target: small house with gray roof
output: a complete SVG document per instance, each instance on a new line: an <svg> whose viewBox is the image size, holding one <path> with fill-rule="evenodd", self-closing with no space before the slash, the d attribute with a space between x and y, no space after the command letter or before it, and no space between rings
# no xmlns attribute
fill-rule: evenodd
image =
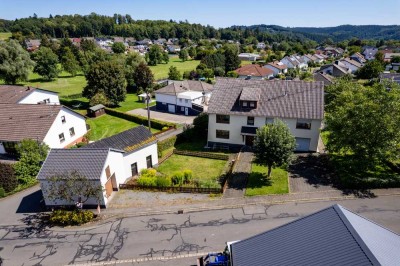
<svg viewBox="0 0 400 266"><path fill-rule="evenodd" d="M179 114L186 115L197 115L205 110L208 104L209 99L213 90L213 86L210 84L204 82L192 80L187 80L183 81L169 81L169 85L166 86L156 91L155 90L156 102L156 109L160 111Z"/></svg>
<svg viewBox="0 0 400 266"><path fill-rule="evenodd" d="M254 266L277 265L383 265L393 266L400 264L400 235L393 232L339 205L332 206L260 234L229 244L230 256L230 265L235 266L253 265Z"/></svg>
<svg viewBox="0 0 400 266"><path fill-rule="evenodd" d="M221 146L227 146L232 149L238 149L245 145L252 146L256 133L257 129L269 123L273 123L275 119L279 119L287 124L292 134L295 136L297 145L296 151L317 151L321 124L324 114L324 82L289 81L275 80L270 81L262 80L249 80L226 78L217 78L213 93L210 99L208 111L209 116L208 137L208 147L211 148Z"/></svg>
<svg viewBox="0 0 400 266"><path fill-rule="evenodd" d="M32 87L28 86L4 85L0 85L0 103L25 104L54 104L59 105L60 103L58 93L46 90Z"/></svg>
<svg viewBox="0 0 400 266"><path fill-rule="evenodd" d="M138 126L115 135L89 144L81 148L65 150L57 149L52 149L45 161L37 177L41 184L42 190L45 200L47 206L71 205L75 202L66 202L56 201L49 198L47 190L51 177L55 175L64 176L69 173L76 171L97 183L102 185L104 189L101 202L97 202L94 198L89 200L84 204L96 206L99 204L105 208L113 191L117 191L120 183L124 183L127 179L137 175L143 169L151 168L158 165L157 140L145 126Z"/></svg>

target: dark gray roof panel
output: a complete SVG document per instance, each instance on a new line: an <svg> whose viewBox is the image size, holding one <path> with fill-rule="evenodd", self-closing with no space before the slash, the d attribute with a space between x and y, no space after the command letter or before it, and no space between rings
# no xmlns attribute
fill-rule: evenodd
<svg viewBox="0 0 400 266"><path fill-rule="evenodd" d="M113 136L106 138L100 140L89 144L82 148L111 148L119 150L123 150L128 147L141 143L146 140L152 137L151 132L144 126L140 125L140 126L127 130Z"/></svg>
<svg viewBox="0 0 400 266"><path fill-rule="evenodd" d="M279 265L373 265L370 259L353 236L334 207L331 207L274 229L232 244L232 250L233 266L249 265L250 261L252 266Z"/></svg>
<svg viewBox="0 0 400 266"><path fill-rule="evenodd" d="M102 170L109 152L109 149L51 149L37 177L38 180L43 180L48 178L56 174L65 174L75 170L84 175L91 180L100 180Z"/></svg>
<svg viewBox="0 0 400 266"><path fill-rule="evenodd" d="M236 115L257 116L287 118L323 119L324 110L324 97L323 82L286 81L245 80L241 79L225 78L218 78L213 91L209 104L208 113ZM239 103L239 99L243 88L246 88L246 94L250 93L253 88L255 94L260 90L260 97L256 108L250 110L242 108Z"/></svg>

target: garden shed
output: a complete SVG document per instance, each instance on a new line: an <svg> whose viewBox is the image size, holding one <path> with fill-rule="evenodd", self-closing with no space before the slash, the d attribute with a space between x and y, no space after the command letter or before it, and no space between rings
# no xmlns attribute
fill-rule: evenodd
<svg viewBox="0 0 400 266"><path fill-rule="evenodd" d="M88 116L91 117L97 117L102 115L105 114L105 106L101 104L100 104L93 106L88 109Z"/></svg>

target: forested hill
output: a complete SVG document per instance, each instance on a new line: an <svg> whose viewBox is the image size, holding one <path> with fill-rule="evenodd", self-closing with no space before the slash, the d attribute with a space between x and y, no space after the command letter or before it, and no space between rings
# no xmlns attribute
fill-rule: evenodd
<svg viewBox="0 0 400 266"><path fill-rule="evenodd" d="M47 18L41 18L36 16L8 21L0 18L0 31L10 31L31 38L39 38L44 34L56 38L70 37L111 36L133 37L137 39L141 39L148 38L152 39L165 38L188 38L193 40L197 40L207 38L212 38L230 40L242 40L256 37L257 41L278 42L284 41L301 42L309 40L316 41L320 43L329 38L336 42L346 40L353 38L366 39L400 40L400 25L394 25L385 26L373 25L358 26L346 25L335 27L315 28L295 27L291 28L271 25L233 26L231 27L218 29L208 25L193 24L186 21L136 20L129 15L114 14L114 16L106 16L92 13L88 15L51 15Z"/></svg>
<svg viewBox="0 0 400 266"><path fill-rule="evenodd" d="M258 30L262 32L279 33L286 33L291 32L297 35L302 35L307 38L320 42L330 37L333 41L337 42L353 38L366 39L400 40L400 25L362 25L358 26L354 25L344 25L333 27L283 27L275 25L253 25L251 26L241 26L242 29Z"/></svg>

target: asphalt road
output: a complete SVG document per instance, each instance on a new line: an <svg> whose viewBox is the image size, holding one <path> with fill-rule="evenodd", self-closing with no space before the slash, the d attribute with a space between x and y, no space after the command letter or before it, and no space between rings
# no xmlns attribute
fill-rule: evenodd
<svg viewBox="0 0 400 266"><path fill-rule="evenodd" d="M60 265L94 263L94 265L144 265L148 266L157 265L194 265L198 254L213 251L223 251L226 241L239 240L289 222L336 203L327 201L305 203L289 203L277 205L258 205L235 209L175 214L123 218L110 221L94 227L62 229L58 228L48 229L35 223L35 214L25 215L25 220L19 223L10 223L11 218L0 215L0 256L3 260L4 265ZM362 199L348 200L337 202L347 208L388 228L395 232L400 233L400 209L399 196L383 196L373 199ZM5 202L0 202L0 209L6 207L1 205Z"/></svg>

